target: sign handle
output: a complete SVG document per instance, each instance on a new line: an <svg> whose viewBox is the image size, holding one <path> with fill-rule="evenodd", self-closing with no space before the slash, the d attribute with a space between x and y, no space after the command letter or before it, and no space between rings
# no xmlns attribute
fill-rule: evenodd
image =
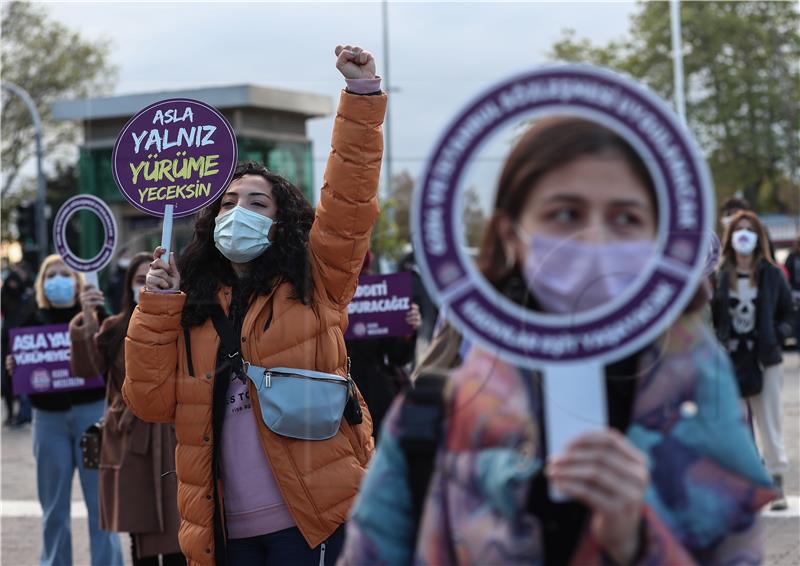
<svg viewBox="0 0 800 566"><path fill-rule="evenodd" d="M162 230L161 247L165 249L164 253L161 257L162 261L167 265L169 265L169 258L171 249L171 245L173 221L173 217L174 205L170 204L166 204L164 210L164 214L162 226Z"/></svg>
<svg viewBox="0 0 800 566"><path fill-rule="evenodd" d="M98 273L95 271L90 271L88 272L84 272L83 274L86 286L93 286L96 290L100 290L98 278Z"/></svg>
<svg viewBox="0 0 800 566"><path fill-rule="evenodd" d="M548 454L553 455L563 453L571 442L580 435L591 431L604 430L607 426L607 415L605 375L603 366L592 361L570 364L546 366L543 371L544 387L544 409ZM566 497L551 484L549 488L550 497L554 501L565 501Z"/></svg>

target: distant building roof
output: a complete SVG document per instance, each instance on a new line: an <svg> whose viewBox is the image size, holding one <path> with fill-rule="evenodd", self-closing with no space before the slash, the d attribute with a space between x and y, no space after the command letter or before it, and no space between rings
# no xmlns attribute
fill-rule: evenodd
<svg viewBox="0 0 800 566"><path fill-rule="evenodd" d="M329 97L305 92L293 91L249 84L166 91L149 92L145 93L62 101L55 102L52 107L53 118L57 120L92 120L129 117L151 104L167 98L189 98L202 101L221 110L231 108L242 108L246 107L299 114L309 118L329 115L332 111L332 102Z"/></svg>

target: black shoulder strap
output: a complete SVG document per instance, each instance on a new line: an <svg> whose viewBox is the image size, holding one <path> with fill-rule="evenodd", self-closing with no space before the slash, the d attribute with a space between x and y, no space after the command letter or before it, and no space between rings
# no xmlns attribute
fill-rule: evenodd
<svg viewBox="0 0 800 566"><path fill-rule="evenodd" d="M190 335L190 330L188 326L184 326L183 328L185 347L187 359L188 370L190 377L194 377L194 371L192 357Z"/></svg>
<svg viewBox="0 0 800 566"><path fill-rule="evenodd" d="M216 331L220 338L221 346L226 358L230 363L230 368L235 371L237 376L244 381L246 379L242 373L243 361L234 327L230 320L226 317L224 312L218 304L211 309L211 319Z"/></svg>
<svg viewBox="0 0 800 566"><path fill-rule="evenodd" d="M407 465L409 486L411 492L415 529L419 528L424 503L434 468L435 457L442 435L442 422L444 410L444 389L448 378L440 374L424 372L414 382L413 388L408 391L400 409L399 443L404 453Z"/></svg>

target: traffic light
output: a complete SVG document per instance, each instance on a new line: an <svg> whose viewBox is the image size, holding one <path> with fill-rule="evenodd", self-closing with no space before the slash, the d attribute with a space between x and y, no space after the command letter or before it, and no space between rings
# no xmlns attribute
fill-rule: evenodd
<svg viewBox="0 0 800 566"><path fill-rule="evenodd" d="M23 204L17 207L17 217L16 222L19 235L19 240L23 247L28 246L33 246L36 242L36 210L35 203Z"/></svg>

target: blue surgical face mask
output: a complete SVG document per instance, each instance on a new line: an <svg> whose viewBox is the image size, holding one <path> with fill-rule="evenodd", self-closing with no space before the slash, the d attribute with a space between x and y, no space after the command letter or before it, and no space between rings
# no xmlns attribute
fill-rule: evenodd
<svg viewBox="0 0 800 566"><path fill-rule="evenodd" d="M236 206L215 219L214 241L217 248L226 258L235 263L246 263L260 256L271 244L268 238L268 233L274 221L270 218L239 206Z"/></svg>
<svg viewBox="0 0 800 566"><path fill-rule="evenodd" d="M139 301L139 297L140 289L138 286L133 289L133 298L134 304L138 304Z"/></svg>
<svg viewBox="0 0 800 566"><path fill-rule="evenodd" d="M60 275L56 275L45 280L44 285L44 294L48 301L55 307L64 307L70 305L75 299L76 284L74 278Z"/></svg>

